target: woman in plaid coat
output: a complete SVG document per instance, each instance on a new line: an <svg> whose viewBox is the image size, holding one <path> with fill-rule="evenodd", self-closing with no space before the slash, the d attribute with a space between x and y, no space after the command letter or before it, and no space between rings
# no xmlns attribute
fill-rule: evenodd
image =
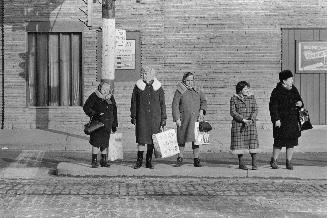
<svg viewBox="0 0 327 218"><path fill-rule="evenodd" d="M239 161L239 168L245 170L249 169L244 163L242 159L244 153L250 153L252 158L252 169L255 170L257 169L256 158L256 153L258 153L258 137L256 125L256 118L258 111L258 109L254 95L251 95L249 90L250 86L249 82L244 81L240 81L236 86L236 94L233 95L230 100L230 113L233 118L232 122L231 135L231 146L230 148L233 154L237 154Z"/></svg>

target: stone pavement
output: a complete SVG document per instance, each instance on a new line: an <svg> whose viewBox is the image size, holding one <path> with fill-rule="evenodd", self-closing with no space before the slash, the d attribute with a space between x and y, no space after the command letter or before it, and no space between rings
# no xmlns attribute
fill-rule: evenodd
<svg viewBox="0 0 327 218"><path fill-rule="evenodd" d="M163 178L132 178L128 177L120 178L77 178L55 177L39 180L0 180L0 216L7 217L128 217L144 217L148 218L159 217L232 217L264 217L268 218L277 217L327 217L327 186L326 181L319 181L248 179Z"/></svg>

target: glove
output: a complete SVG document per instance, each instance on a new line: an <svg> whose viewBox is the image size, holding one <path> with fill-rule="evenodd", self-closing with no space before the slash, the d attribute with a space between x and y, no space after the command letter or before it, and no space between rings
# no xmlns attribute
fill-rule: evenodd
<svg viewBox="0 0 327 218"><path fill-rule="evenodd" d="M136 120L137 119L133 118L132 117L131 122L134 126L136 124Z"/></svg>
<svg viewBox="0 0 327 218"><path fill-rule="evenodd" d="M162 120L160 125L161 127L165 127L166 125L166 120Z"/></svg>
<svg viewBox="0 0 327 218"><path fill-rule="evenodd" d="M112 127L112 131L114 134L117 130L117 127Z"/></svg>

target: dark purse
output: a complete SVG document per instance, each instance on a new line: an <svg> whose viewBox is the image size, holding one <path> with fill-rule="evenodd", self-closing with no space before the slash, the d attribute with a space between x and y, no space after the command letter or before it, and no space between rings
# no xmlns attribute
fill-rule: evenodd
<svg viewBox="0 0 327 218"><path fill-rule="evenodd" d="M203 121L199 122L199 131L202 132L208 132L212 130L212 126L206 121Z"/></svg>
<svg viewBox="0 0 327 218"><path fill-rule="evenodd" d="M311 123L309 115L308 110L307 110L303 108L302 107L299 111L299 119L300 127L301 131L306 130L312 129L313 127Z"/></svg>
<svg viewBox="0 0 327 218"><path fill-rule="evenodd" d="M89 135L94 132L104 127L104 124L98 120L91 117L90 121L86 124L84 126L84 133L87 135Z"/></svg>

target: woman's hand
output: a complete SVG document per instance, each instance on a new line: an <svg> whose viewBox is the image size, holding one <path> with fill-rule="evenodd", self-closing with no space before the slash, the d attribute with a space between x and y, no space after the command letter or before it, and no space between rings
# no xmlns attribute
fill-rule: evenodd
<svg viewBox="0 0 327 218"><path fill-rule="evenodd" d="M204 115L203 110L200 110L199 116L198 120L200 121L198 122L204 121Z"/></svg>
<svg viewBox="0 0 327 218"><path fill-rule="evenodd" d="M243 123L247 126L251 124L252 122L252 120L244 119L243 118Z"/></svg>
<svg viewBox="0 0 327 218"><path fill-rule="evenodd" d="M177 127L180 127L181 125L181 120L179 118L176 122Z"/></svg>
<svg viewBox="0 0 327 218"><path fill-rule="evenodd" d="M278 119L275 123L276 128L277 127L280 127L281 125L281 121L279 120Z"/></svg>
<svg viewBox="0 0 327 218"><path fill-rule="evenodd" d="M298 107L302 107L302 103L303 102L299 101L297 102L296 103L297 108Z"/></svg>

